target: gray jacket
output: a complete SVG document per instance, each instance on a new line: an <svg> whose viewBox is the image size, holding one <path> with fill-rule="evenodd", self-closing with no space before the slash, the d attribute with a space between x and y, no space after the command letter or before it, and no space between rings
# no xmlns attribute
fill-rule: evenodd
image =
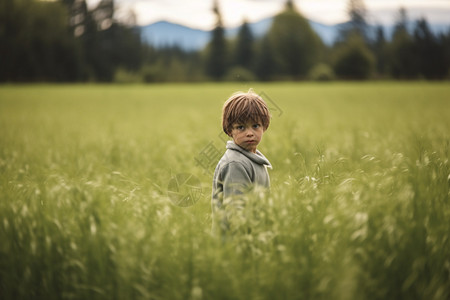
<svg viewBox="0 0 450 300"><path fill-rule="evenodd" d="M214 173L212 191L213 231L214 229L214 220L217 210L223 209L224 201L235 196L245 192L254 186L270 187L270 181L267 168L273 168L267 159L260 151L256 150L256 154L242 148L232 141L228 141L226 146L227 150L217 165Z"/></svg>

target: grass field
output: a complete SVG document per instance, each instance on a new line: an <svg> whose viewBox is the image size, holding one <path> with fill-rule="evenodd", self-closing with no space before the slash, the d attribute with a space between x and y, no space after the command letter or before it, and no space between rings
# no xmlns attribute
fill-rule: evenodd
<svg viewBox="0 0 450 300"><path fill-rule="evenodd" d="M0 299L450 299L450 204L449 199L450 87L448 83L377 83L313 83L150 85L62 85L0 86ZM259 148L272 163L270 195L249 197L242 222L253 227L250 234L237 234L226 242L211 236L210 193L214 160L205 168L197 162L207 148L224 152L220 121L221 106L230 94L250 87L269 98L273 115L272 122ZM202 185L195 205L184 207L173 205L167 189L171 180L181 173L192 174Z"/></svg>

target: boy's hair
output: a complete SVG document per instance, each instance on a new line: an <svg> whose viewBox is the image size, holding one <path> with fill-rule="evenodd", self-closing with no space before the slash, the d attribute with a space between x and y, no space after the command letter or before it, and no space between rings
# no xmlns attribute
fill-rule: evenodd
<svg viewBox="0 0 450 300"><path fill-rule="evenodd" d="M228 135L230 135L233 123L246 123L247 121L260 122L264 130L268 129L270 122L270 112L264 100L251 89L247 92L238 92L233 94L224 104L222 112L222 125L224 132Z"/></svg>

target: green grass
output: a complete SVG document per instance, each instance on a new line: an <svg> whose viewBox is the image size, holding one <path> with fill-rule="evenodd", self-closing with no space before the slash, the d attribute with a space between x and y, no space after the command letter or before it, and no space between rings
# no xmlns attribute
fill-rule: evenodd
<svg viewBox="0 0 450 300"><path fill-rule="evenodd" d="M0 299L450 299L450 206L449 199L450 85L446 83L381 83L340 83L212 84L127 86L111 85L62 85L0 86ZM252 234L237 234L225 243L211 236L210 194L213 166L205 171L194 160L210 142L222 152L220 116L222 104L232 92L250 88L266 93L282 111L274 112L271 124L259 148L273 164L271 195L250 196L241 222L252 227ZM168 181L179 173L190 173L201 180L203 195L195 205L185 208L173 205L167 194Z"/></svg>

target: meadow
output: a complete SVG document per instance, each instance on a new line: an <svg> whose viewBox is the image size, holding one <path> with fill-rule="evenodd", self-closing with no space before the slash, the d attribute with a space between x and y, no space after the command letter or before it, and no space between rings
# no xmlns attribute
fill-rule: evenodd
<svg viewBox="0 0 450 300"><path fill-rule="evenodd" d="M450 86L447 82L381 82L349 83L254 83L131 85L2 85L0 91L0 299L381 299L450 299L450 204L449 200ZM217 155L225 150L220 121L222 103L234 92L251 88L266 97L272 110L272 122L259 148L272 163L270 194L249 195L241 223L252 228L251 232L237 233L226 241L211 235L211 181ZM180 174L190 174L199 181L194 205L175 205L170 192L177 188L169 184ZM208 148L214 154L205 157Z"/></svg>

